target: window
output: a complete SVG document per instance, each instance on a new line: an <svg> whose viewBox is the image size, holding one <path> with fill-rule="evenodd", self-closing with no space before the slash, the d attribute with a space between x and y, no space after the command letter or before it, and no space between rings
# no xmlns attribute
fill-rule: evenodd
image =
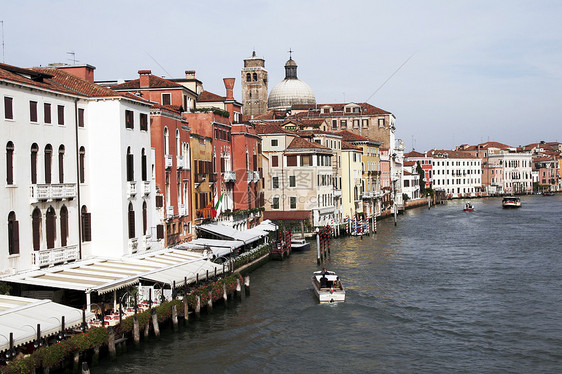
<svg viewBox="0 0 562 374"><path fill-rule="evenodd" d="M36 184L37 182L37 166L38 146L35 142L31 147L31 184Z"/></svg>
<svg viewBox="0 0 562 374"><path fill-rule="evenodd" d="M13 170L14 162L14 145L10 140L7 144L6 149L6 177L7 185L13 185L14 183L14 174Z"/></svg>
<svg viewBox="0 0 562 374"><path fill-rule="evenodd" d="M51 175L52 155L52 148L50 144L47 144L45 148L44 157L45 180L46 185L51 183Z"/></svg>
<svg viewBox="0 0 562 374"><path fill-rule="evenodd" d="M44 121L46 124L50 124L51 122L51 104L47 103L44 103Z"/></svg>
<svg viewBox="0 0 562 374"><path fill-rule="evenodd" d="M258 80L257 73L253 73L253 81L257 81Z"/></svg>
<svg viewBox="0 0 562 374"><path fill-rule="evenodd" d="M368 128L369 126L369 119L362 119L362 127L364 128Z"/></svg>
<svg viewBox="0 0 562 374"><path fill-rule="evenodd" d="M127 163L127 181L129 182L134 181L134 156L131 152L131 148L129 146L127 149L127 157L126 155Z"/></svg>
<svg viewBox="0 0 562 374"><path fill-rule="evenodd" d="M171 105L171 94L167 93L163 93L162 96L162 105Z"/></svg>
<svg viewBox="0 0 562 374"><path fill-rule="evenodd" d="M290 155L292 156L287 156L287 166L297 166L297 156L295 155Z"/></svg>
<svg viewBox="0 0 562 374"><path fill-rule="evenodd" d="M58 120L58 124L60 125L64 125L64 106L60 105L58 105L57 108Z"/></svg>
<svg viewBox="0 0 562 374"><path fill-rule="evenodd" d="M166 155L170 154L169 149L169 134L168 129L166 126L164 129L164 147L165 153Z"/></svg>
<svg viewBox="0 0 562 374"><path fill-rule="evenodd" d="M84 183L85 181L85 149L82 145L79 150L79 171L80 183Z"/></svg>
<svg viewBox="0 0 562 374"><path fill-rule="evenodd" d="M4 97L4 111L5 119L13 119L13 98L9 97Z"/></svg>
<svg viewBox="0 0 562 374"><path fill-rule="evenodd" d="M302 156L301 157L301 166L312 166L312 155L304 155Z"/></svg>
<svg viewBox="0 0 562 374"><path fill-rule="evenodd" d="M142 209L143 231L143 235L146 235L147 231L147 204L145 200L143 203Z"/></svg>
<svg viewBox="0 0 562 374"><path fill-rule="evenodd" d="M272 188L277 189L275 188L279 188L279 177L273 177L272 180Z"/></svg>
<svg viewBox="0 0 562 374"><path fill-rule="evenodd" d="M30 101L30 122L36 123L37 121L38 123L37 108L37 102L35 101Z"/></svg>
<svg viewBox="0 0 562 374"><path fill-rule="evenodd" d="M275 209L279 209L279 197L274 197L273 199L272 208Z"/></svg>
<svg viewBox="0 0 562 374"><path fill-rule="evenodd" d="M143 131L147 131L148 129L148 118L147 114L141 113L140 116L140 130Z"/></svg>
<svg viewBox="0 0 562 374"><path fill-rule="evenodd" d="M353 128L359 128L359 119L354 119L353 122Z"/></svg>
<svg viewBox="0 0 562 374"><path fill-rule="evenodd" d="M378 124L379 128L381 128L385 126L385 119L383 118L379 118L378 120Z"/></svg>
<svg viewBox="0 0 562 374"><path fill-rule="evenodd" d="M134 129L134 115L133 111L127 110L125 112L125 120L126 128L130 129Z"/></svg>
<svg viewBox="0 0 562 374"><path fill-rule="evenodd" d="M11 211L8 216L8 245L9 255L19 254L19 223L16 219L15 212Z"/></svg>
<svg viewBox="0 0 562 374"><path fill-rule="evenodd" d="M343 129L347 128L347 120L341 120L340 123L340 127Z"/></svg>
<svg viewBox="0 0 562 374"><path fill-rule="evenodd" d="M290 197L290 209L296 209L296 205L297 199L296 197Z"/></svg>
<svg viewBox="0 0 562 374"><path fill-rule="evenodd" d="M81 211L82 238L82 242L87 242L91 241L91 213L88 213L87 208L86 206L82 206Z"/></svg>
<svg viewBox="0 0 562 374"><path fill-rule="evenodd" d="M68 212L67 207L63 205L60 211L60 227L61 243L61 247L66 247L67 245L68 233Z"/></svg>
<svg viewBox="0 0 562 374"><path fill-rule="evenodd" d="M32 216L32 227L33 245L33 249L36 251L40 250L41 238L41 223L42 219L40 210L36 207L33 211Z"/></svg>
<svg viewBox="0 0 562 374"><path fill-rule="evenodd" d="M65 149L64 145L61 145L59 148L58 162L59 172L59 183L64 183L64 157Z"/></svg>
<svg viewBox="0 0 562 374"><path fill-rule="evenodd" d="M278 139L271 139L271 146L274 147L278 146Z"/></svg>
<svg viewBox="0 0 562 374"><path fill-rule="evenodd" d="M84 118L85 112L83 108L79 108L78 111L78 126L80 127L84 127L85 125L85 116Z"/></svg>
<svg viewBox="0 0 562 374"><path fill-rule="evenodd" d="M272 167L278 167L278 156L276 155L274 156L272 156Z"/></svg>
<svg viewBox="0 0 562 374"><path fill-rule="evenodd" d="M55 247L56 231L56 214L54 209L51 205L47 210L46 215L46 230L47 248L50 249Z"/></svg>
<svg viewBox="0 0 562 374"><path fill-rule="evenodd" d="M179 129L176 129L176 144L175 153L176 155L180 155L180 134Z"/></svg>
<svg viewBox="0 0 562 374"><path fill-rule="evenodd" d="M338 121L335 119L333 119L332 122L332 127L333 129L337 129L338 127Z"/></svg>
<svg viewBox="0 0 562 374"><path fill-rule="evenodd" d="M142 181L147 181L147 158L144 147L141 152L141 175Z"/></svg>
<svg viewBox="0 0 562 374"><path fill-rule="evenodd" d="M246 75L246 80L247 82L251 82L251 75L252 74L248 73Z"/></svg>
<svg viewBox="0 0 562 374"><path fill-rule="evenodd" d="M293 176L289 176L289 187L296 187L296 176L292 175Z"/></svg>

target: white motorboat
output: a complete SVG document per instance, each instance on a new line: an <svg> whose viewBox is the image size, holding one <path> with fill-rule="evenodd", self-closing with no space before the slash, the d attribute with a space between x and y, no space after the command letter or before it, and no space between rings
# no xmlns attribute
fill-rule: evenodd
<svg viewBox="0 0 562 374"><path fill-rule="evenodd" d="M521 202L519 197L516 197L511 196L507 197L504 197L502 201L502 206L505 208L516 208L521 207Z"/></svg>
<svg viewBox="0 0 562 374"><path fill-rule="evenodd" d="M320 303L326 303L345 302L345 290L338 276L332 271L327 271L324 273L321 271L317 271L313 273L312 280L313 289L318 298Z"/></svg>
<svg viewBox="0 0 562 374"><path fill-rule="evenodd" d="M310 249L310 243L305 240L306 239L301 239L293 238L291 241L291 250L294 251L299 251L306 250Z"/></svg>

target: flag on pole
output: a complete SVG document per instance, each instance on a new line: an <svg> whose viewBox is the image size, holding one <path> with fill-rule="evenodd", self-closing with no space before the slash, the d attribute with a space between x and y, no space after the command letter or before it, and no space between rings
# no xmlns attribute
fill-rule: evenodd
<svg viewBox="0 0 562 374"><path fill-rule="evenodd" d="M222 193L218 198L214 206L215 214L214 216L217 217L222 213L223 209L223 199L224 193Z"/></svg>

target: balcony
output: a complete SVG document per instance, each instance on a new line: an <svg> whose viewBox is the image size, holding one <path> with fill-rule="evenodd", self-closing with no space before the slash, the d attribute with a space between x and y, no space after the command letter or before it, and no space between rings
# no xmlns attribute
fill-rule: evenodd
<svg viewBox="0 0 562 374"><path fill-rule="evenodd" d="M165 168L167 169L172 167L173 165L173 155L166 154L165 157Z"/></svg>
<svg viewBox="0 0 562 374"><path fill-rule="evenodd" d="M259 171L254 171L253 173L254 175L253 180L255 183L259 182L260 178L260 174Z"/></svg>
<svg viewBox="0 0 562 374"><path fill-rule="evenodd" d="M179 204L178 207L178 214L179 216L183 216L187 215L186 210L186 205L184 204Z"/></svg>
<svg viewBox="0 0 562 374"><path fill-rule="evenodd" d="M32 252L32 266L39 267L52 266L56 264L66 263L66 262L78 260L79 258L78 248L76 244L72 246L69 246L49 249L45 249L37 251Z"/></svg>
<svg viewBox="0 0 562 374"><path fill-rule="evenodd" d="M32 204L39 201L58 200L67 199L71 199L75 198L77 194L76 185L75 183L66 183L62 184L36 184L31 186L30 196Z"/></svg>
<svg viewBox="0 0 562 374"><path fill-rule="evenodd" d="M136 238L132 238L128 240L128 245L129 253L136 253L138 249L138 239Z"/></svg>
<svg viewBox="0 0 562 374"><path fill-rule="evenodd" d="M169 218L173 217L174 215L174 207L172 206L168 206L166 210L166 217Z"/></svg>
<svg viewBox="0 0 562 374"><path fill-rule="evenodd" d="M225 171L224 174L224 181L228 183L229 182L236 182L236 172L234 171Z"/></svg>
<svg viewBox="0 0 562 374"><path fill-rule="evenodd" d="M148 181L143 181L143 191L144 195L146 195L150 194L151 189L150 186L150 182Z"/></svg>
<svg viewBox="0 0 562 374"><path fill-rule="evenodd" d="M247 170L247 183L251 183L253 180L254 179L254 175L253 171L249 170Z"/></svg>
<svg viewBox="0 0 562 374"><path fill-rule="evenodd" d="M334 197L341 197L342 195L342 193L341 189L334 189L333 193Z"/></svg>
<svg viewBox="0 0 562 374"><path fill-rule="evenodd" d="M127 184L127 193L128 197L131 197L136 195L136 182L128 181Z"/></svg>
<svg viewBox="0 0 562 374"><path fill-rule="evenodd" d="M177 160L176 164L178 169L183 169L184 167L184 156L180 155L177 155Z"/></svg>

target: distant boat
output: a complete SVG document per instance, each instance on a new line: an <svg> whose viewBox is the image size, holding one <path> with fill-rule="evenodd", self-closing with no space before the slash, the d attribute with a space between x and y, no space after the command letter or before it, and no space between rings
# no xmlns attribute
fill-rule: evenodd
<svg viewBox="0 0 562 374"><path fill-rule="evenodd" d="M324 274L320 271L313 272L312 281L312 285L320 303L324 303L345 302L345 291L339 278L334 271L328 271Z"/></svg>
<svg viewBox="0 0 562 374"><path fill-rule="evenodd" d="M554 196L554 192L546 191L545 191L541 194L544 196Z"/></svg>
<svg viewBox="0 0 562 374"><path fill-rule="evenodd" d="M520 198L512 196L508 196L510 197L504 197L502 201L502 204L503 208L517 208L521 207L521 203Z"/></svg>
<svg viewBox="0 0 562 374"><path fill-rule="evenodd" d="M471 205L473 204L467 203L464 208L463 211L467 211L472 212L474 211L474 207Z"/></svg>
<svg viewBox="0 0 562 374"><path fill-rule="evenodd" d="M291 241L291 250L294 251L301 251L310 249L310 243L305 240L306 239L301 239L293 238Z"/></svg>

